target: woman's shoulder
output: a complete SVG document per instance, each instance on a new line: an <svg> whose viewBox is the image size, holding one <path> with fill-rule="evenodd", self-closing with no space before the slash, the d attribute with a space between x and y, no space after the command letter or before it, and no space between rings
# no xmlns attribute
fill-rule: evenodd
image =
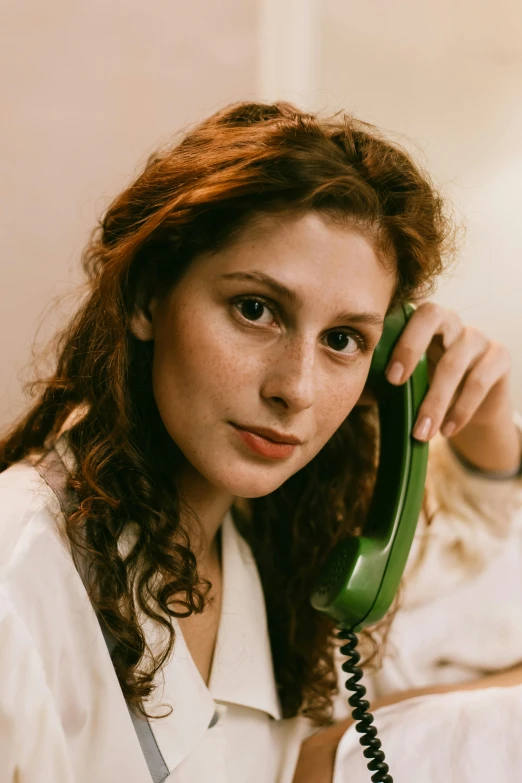
<svg viewBox="0 0 522 783"><path fill-rule="evenodd" d="M63 646L68 648L75 644L81 644L86 633L90 634L88 641L92 645L92 634L97 632L97 621L81 578L73 561L71 550L64 528L64 516L56 495L37 470L33 461L24 460L11 466L0 475L0 610L8 603L20 622L27 628L35 647L44 658L48 657L52 670L52 652Z"/></svg>
<svg viewBox="0 0 522 783"><path fill-rule="evenodd" d="M63 551L63 539L59 532L63 517L57 497L35 467L35 458L28 458L13 464L0 474L0 568L3 579L8 578L13 568L23 562L38 570L40 564L38 554L38 542L47 539L49 546L60 547Z"/></svg>

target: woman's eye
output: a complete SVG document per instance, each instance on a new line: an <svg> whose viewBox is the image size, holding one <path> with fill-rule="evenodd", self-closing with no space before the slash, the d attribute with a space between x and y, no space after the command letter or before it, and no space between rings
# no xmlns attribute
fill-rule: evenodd
<svg viewBox="0 0 522 783"><path fill-rule="evenodd" d="M274 320L277 314L277 310L275 306L258 297L247 297L236 300L233 305L236 310L241 316L245 320L251 323L258 323L263 326L270 325ZM366 346L364 338L360 334L337 330L327 334L326 339L328 346L337 353L347 356L365 350ZM269 322L261 320L266 310L268 310L271 317Z"/></svg>
<svg viewBox="0 0 522 783"><path fill-rule="evenodd" d="M271 314L272 318L270 322L272 322L275 314L273 309L264 300L257 298L244 298L235 302L234 305L244 319L248 321L259 322L263 314L263 310L268 310Z"/></svg>
<svg viewBox="0 0 522 783"><path fill-rule="evenodd" d="M329 343L329 347L338 352L348 355L356 353L360 350L364 350L364 344L362 338L348 332L336 331L337 332L332 332L327 335L327 340Z"/></svg>

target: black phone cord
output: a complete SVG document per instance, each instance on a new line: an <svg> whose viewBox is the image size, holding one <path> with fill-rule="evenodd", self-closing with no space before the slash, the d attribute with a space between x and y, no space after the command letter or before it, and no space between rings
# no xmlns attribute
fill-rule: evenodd
<svg viewBox="0 0 522 783"><path fill-rule="evenodd" d="M360 660L360 656L356 649L358 639L355 633L346 629L342 629L337 634L337 638L349 640L340 649L341 653L349 658L342 665L343 671L353 675L345 681L345 687L354 694L348 698L348 702L352 708L352 717L357 722L354 729L362 735L359 739L361 745L365 747L363 755L371 760L367 765L368 769L374 773L371 777L372 783L393 783L393 777L388 774L389 768L385 761L385 755L381 749L381 743L377 736L377 728L372 725L374 720L373 716L368 710L370 703L363 698L366 693L366 688L359 683L363 675L361 668L357 665Z"/></svg>

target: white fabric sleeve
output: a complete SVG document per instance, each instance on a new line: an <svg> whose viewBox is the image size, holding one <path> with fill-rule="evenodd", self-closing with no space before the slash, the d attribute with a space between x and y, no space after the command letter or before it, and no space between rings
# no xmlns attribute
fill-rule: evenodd
<svg viewBox="0 0 522 783"><path fill-rule="evenodd" d="M55 781L61 783L73 783L74 777L63 731L50 689L47 684L44 668L27 629L17 613L4 587L0 586L0 783L41 783L45 781Z"/></svg>
<svg viewBox="0 0 522 783"><path fill-rule="evenodd" d="M439 433L430 443L426 489L426 506L421 515L402 581L401 605L409 607L422 603L447 591L483 570L501 550L513 527L514 519L522 513L522 477L501 480L494 479L466 469L444 438ZM516 421L520 430L520 418L517 414Z"/></svg>
<svg viewBox="0 0 522 783"><path fill-rule="evenodd" d="M402 783L445 783L457 781L461 783L490 783L497 780L503 783L514 783L519 780L522 767L522 744L519 737L522 720L522 686L489 688L416 697L375 711L375 720L389 772L393 779ZM343 735L337 749L332 783L350 783L371 779L367 767L368 762L359 743L359 736L352 725Z"/></svg>

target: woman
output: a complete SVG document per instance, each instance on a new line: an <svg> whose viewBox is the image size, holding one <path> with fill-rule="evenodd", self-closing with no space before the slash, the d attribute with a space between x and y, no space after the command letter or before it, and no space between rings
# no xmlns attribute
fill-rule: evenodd
<svg viewBox="0 0 522 783"><path fill-rule="evenodd" d="M178 145L157 155L109 208L84 257L90 284L89 296L62 334L56 373L45 381L40 399L0 443L2 567L2 682L2 781L170 780L269 783L305 779L298 758L303 738L314 733L314 745L303 743L302 758L331 759L331 703L336 690L334 626L310 607L309 593L331 547L363 524L375 469L375 410L364 389L372 354L390 306L427 294L451 246L451 224L428 177L372 127L341 115L325 121L285 103L270 105L244 103L225 108L194 129ZM456 314L426 302L417 309L394 351L387 376L392 383L403 383L428 347L433 364L432 385L420 409L415 436L428 441L441 429L464 460L487 472L516 473L521 453L509 393L509 358L504 348L462 324Z"/></svg>

